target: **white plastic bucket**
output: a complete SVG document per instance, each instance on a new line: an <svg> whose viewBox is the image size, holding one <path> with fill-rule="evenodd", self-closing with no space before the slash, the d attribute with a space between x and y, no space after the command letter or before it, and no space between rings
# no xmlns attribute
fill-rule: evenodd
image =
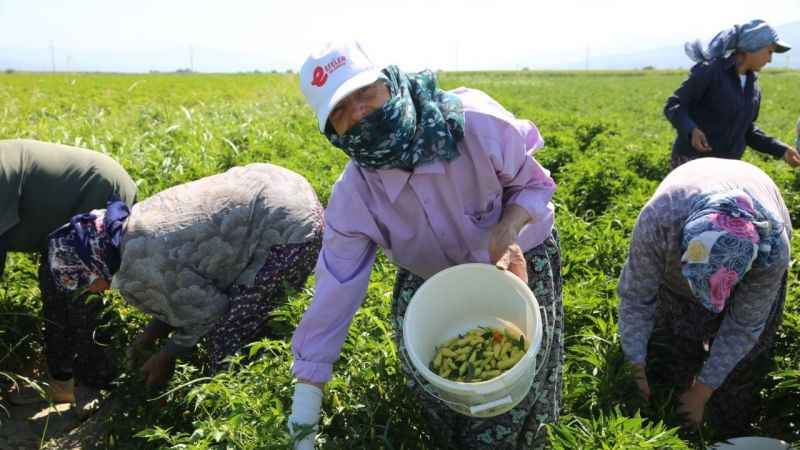
<svg viewBox="0 0 800 450"><path fill-rule="evenodd" d="M536 356L541 346L543 329L538 303L527 285L514 275L487 264L463 264L446 269L428 279L414 294L404 316L403 339L406 351L412 365L430 385L429 393L441 399L452 409L465 415L477 417L492 417L509 411L529 393L536 371ZM494 379L476 383L469 383L450 381L432 372L428 367L435 354L436 347L453 337L481 326L488 326L500 329L514 327L524 333L529 349L516 365Z"/></svg>
<svg viewBox="0 0 800 450"><path fill-rule="evenodd" d="M709 450L791 450L792 448L789 444L784 441L770 438L758 437L740 437L731 439L722 443L718 443L709 448Z"/></svg>

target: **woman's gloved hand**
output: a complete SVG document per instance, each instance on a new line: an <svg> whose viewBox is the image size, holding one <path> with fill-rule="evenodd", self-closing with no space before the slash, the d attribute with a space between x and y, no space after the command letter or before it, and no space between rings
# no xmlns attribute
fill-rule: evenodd
<svg viewBox="0 0 800 450"><path fill-rule="evenodd" d="M321 389L314 385L302 382L298 382L295 386L291 414L288 420L289 433L292 438L295 450L314 450L314 444L318 429L318 424L320 416L322 399L323 394Z"/></svg>

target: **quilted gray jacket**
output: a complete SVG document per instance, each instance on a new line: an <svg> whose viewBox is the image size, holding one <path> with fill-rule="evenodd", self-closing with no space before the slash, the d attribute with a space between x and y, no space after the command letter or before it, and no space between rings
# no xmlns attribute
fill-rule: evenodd
<svg viewBox="0 0 800 450"><path fill-rule="evenodd" d="M133 305L176 328L167 348L180 353L194 346L227 310L232 291L239 287L252 285L271 248L276 245L305 242L313 238L315 228L321 219L319 202L310 184L301 176L289 170L270 164L251 164L165 190L133 206L121 246L121 267L114 276L112 285Z"/></svg>

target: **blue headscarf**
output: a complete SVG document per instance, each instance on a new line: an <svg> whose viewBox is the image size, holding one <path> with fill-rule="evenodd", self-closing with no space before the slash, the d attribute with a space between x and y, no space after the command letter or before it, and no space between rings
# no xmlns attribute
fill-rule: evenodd
<svg viewBox="0 0 800 450"><path fill-rule="evenodd" d="M700 40L686 42L684 46L685 52L689 58L696 62L709 61L724 57L728 52L737 50L751 53L773 44L777 45L775 52L782 53L791 49L790 45L780 40L775 30L763 20L756 19L741 25L737 25L733 27L719 32L711 41L705 50Z"/></svg>
<svg viewBox="0 0 800 450"><path fill-rule="evenodd" d="M70 292L87 286L99 278L110 280L121 264L120 244L123 236L125 223L130 213L129 207L115 196L108 201L106 210L98 210L73 216L68 223L50 234L48 242L48 260L55 285L61 292Z"/></svg>

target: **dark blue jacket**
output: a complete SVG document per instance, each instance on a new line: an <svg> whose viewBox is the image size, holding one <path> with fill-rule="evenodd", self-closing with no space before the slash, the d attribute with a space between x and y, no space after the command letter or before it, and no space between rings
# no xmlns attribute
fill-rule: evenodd
<svg viewBox="0 0 800 450"><path fill-rule="evenodd" d="M745 145L778 158L783 156L785 148L779 141L767 135L754 124L759 114L761 95L755 72L747 71L745 89L742 90L739 76L736 69L735 58L733 54L727 58L698 63L692 68L689 76L667 101L664 111L667 118L677 131L677 136L673 144L673 151L686 156L709 156L732 159L740 159L744 152ZM711 153L700 153L691 146L691 132L697 126L705 135L712 149Z"/></svg>

